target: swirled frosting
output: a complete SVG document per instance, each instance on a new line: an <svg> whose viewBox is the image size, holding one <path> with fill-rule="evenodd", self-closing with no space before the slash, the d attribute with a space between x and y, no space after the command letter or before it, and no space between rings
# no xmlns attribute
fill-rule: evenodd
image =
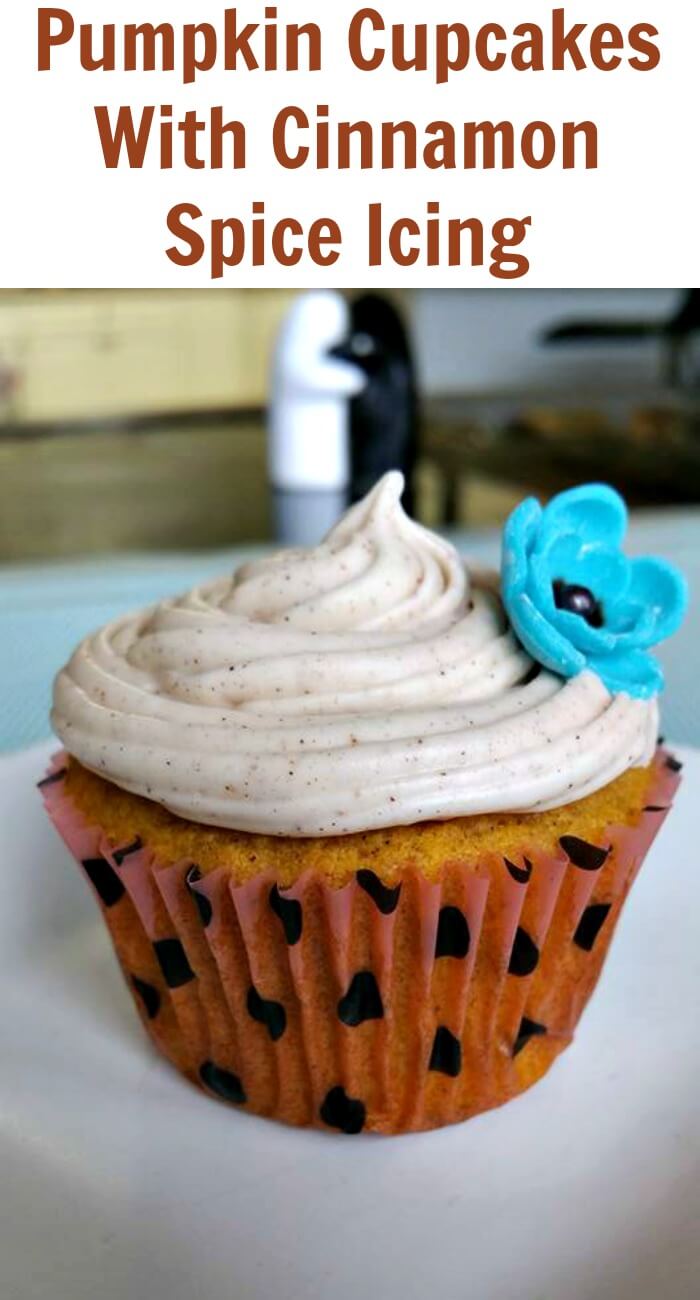
<svg viewBox="0 0 700 1300"><path fill-rule="evenodd" d="M539 810L575 801L652 757L657 731L657 703L611 694L590 670L566 681L535 666L508 628L494 575L470 572L452 545L407 518L401 507L402 477L392 472L350 511L319 547L284 551L241 567L235 574L108 625L82 643L55 682L53 726L68 750L90 770L195 822L280 835L323 836L486 812Z"/></svg>

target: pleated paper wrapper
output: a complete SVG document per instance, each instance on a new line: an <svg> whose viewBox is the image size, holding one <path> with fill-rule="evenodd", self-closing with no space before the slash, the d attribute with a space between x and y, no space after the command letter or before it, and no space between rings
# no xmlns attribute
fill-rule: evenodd
<svg viewBox="0 0 700 1300"><path fill-rule="evenodd" d="M534 1083L568 1044L597 981L626 895L671 803L679 778L675 761L659 749L645 809L635 827L608 826L595 845L567 836L556 854L542 852L532 843L511 859L489 852L472 861L446 861L438 879L430 881L408 868L388 886L364 869L342 888L331 887L319 874L306 873L289 889L279 890L272 869L238 886L223 867L203 874L192 861L160 862L138 838L117 845L85 820L64 791L65 755L58 755L41 787L49 815L94 890L140 1016L154 1044L192 1083L242 1109L297 1125L315 1125L330 1131L398 1133L453 1123L505 1102Z"/></svg>

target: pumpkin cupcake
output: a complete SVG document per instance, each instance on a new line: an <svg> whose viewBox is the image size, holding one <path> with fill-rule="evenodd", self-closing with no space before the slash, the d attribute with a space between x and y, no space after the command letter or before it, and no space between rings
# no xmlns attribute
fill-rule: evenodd
<svg viewBox="0 0 700 1300"><path fill-rule="evenodd" d="M402 476L390 473L315 549L280 552L175 600L117 621L84 641L55 682L53 725L65 748L40 786L50 815L94 890L141 1018L156 1046L195 1084L241 1108L284 1121L345 1132L402 1132L452 1123L506 1101L534 1083L569 1042L600 973L625 897L674 796L680 765L657 744L660 671L648 648L677 629L686 603L683 580L665 563L624 558L625 505L613 490L597 484L562 494L545 507L524 501L506 525L502 575L470 571L451 545L408 519L400 506Z"/></svg>

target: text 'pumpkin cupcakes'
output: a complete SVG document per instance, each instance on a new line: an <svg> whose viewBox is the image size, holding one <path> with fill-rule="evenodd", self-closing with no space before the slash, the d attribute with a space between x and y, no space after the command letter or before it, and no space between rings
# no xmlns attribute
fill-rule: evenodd
<svg viewBox="0 0 700 1300"><path fill-rule="evenodd" d="M663 562L623 557L624 505L611 489L596 485L563 494L545 507L525 501L505 527L503 576L470 572L451 545L409 520L400 508L401 476L391 473L314 550L281 552L154 609L119 620L83 642L55 683L53 722L65 748L41 785L48 812L92 884L142 1020L157 1047L195 1084L241 1108L285 1121L345 1132L400 1132L451 1123L502 1103L533 1084L568 1043L599 975L625 897L674 796L680 765L657 744L659 669L647 651L680 623L686 601L683 580Z"/></svg>

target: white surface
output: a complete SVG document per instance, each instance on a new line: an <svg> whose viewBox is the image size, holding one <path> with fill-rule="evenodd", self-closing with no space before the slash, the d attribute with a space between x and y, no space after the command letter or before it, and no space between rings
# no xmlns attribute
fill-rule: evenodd
<svg viewBox="0 0 700 1300"><path fill-rule="evenodd" d="M373 1300L657 1300L687 1300L698 1295L699 1240L698 1030L697 809L700 753L685 751L686 776L676 806L632 893L599 991L584 1020L577 1043L525 1098L456 1128L405 1138L337 1137L278 1127L202 1097L155 1056L140 1028L89 891L44 817L33 783L42 773L47 746L0 760L0 811L6 876L0 900L0 976L2 980L2 1051L0 1055L0 1295L6 1300Z"/></svg>

